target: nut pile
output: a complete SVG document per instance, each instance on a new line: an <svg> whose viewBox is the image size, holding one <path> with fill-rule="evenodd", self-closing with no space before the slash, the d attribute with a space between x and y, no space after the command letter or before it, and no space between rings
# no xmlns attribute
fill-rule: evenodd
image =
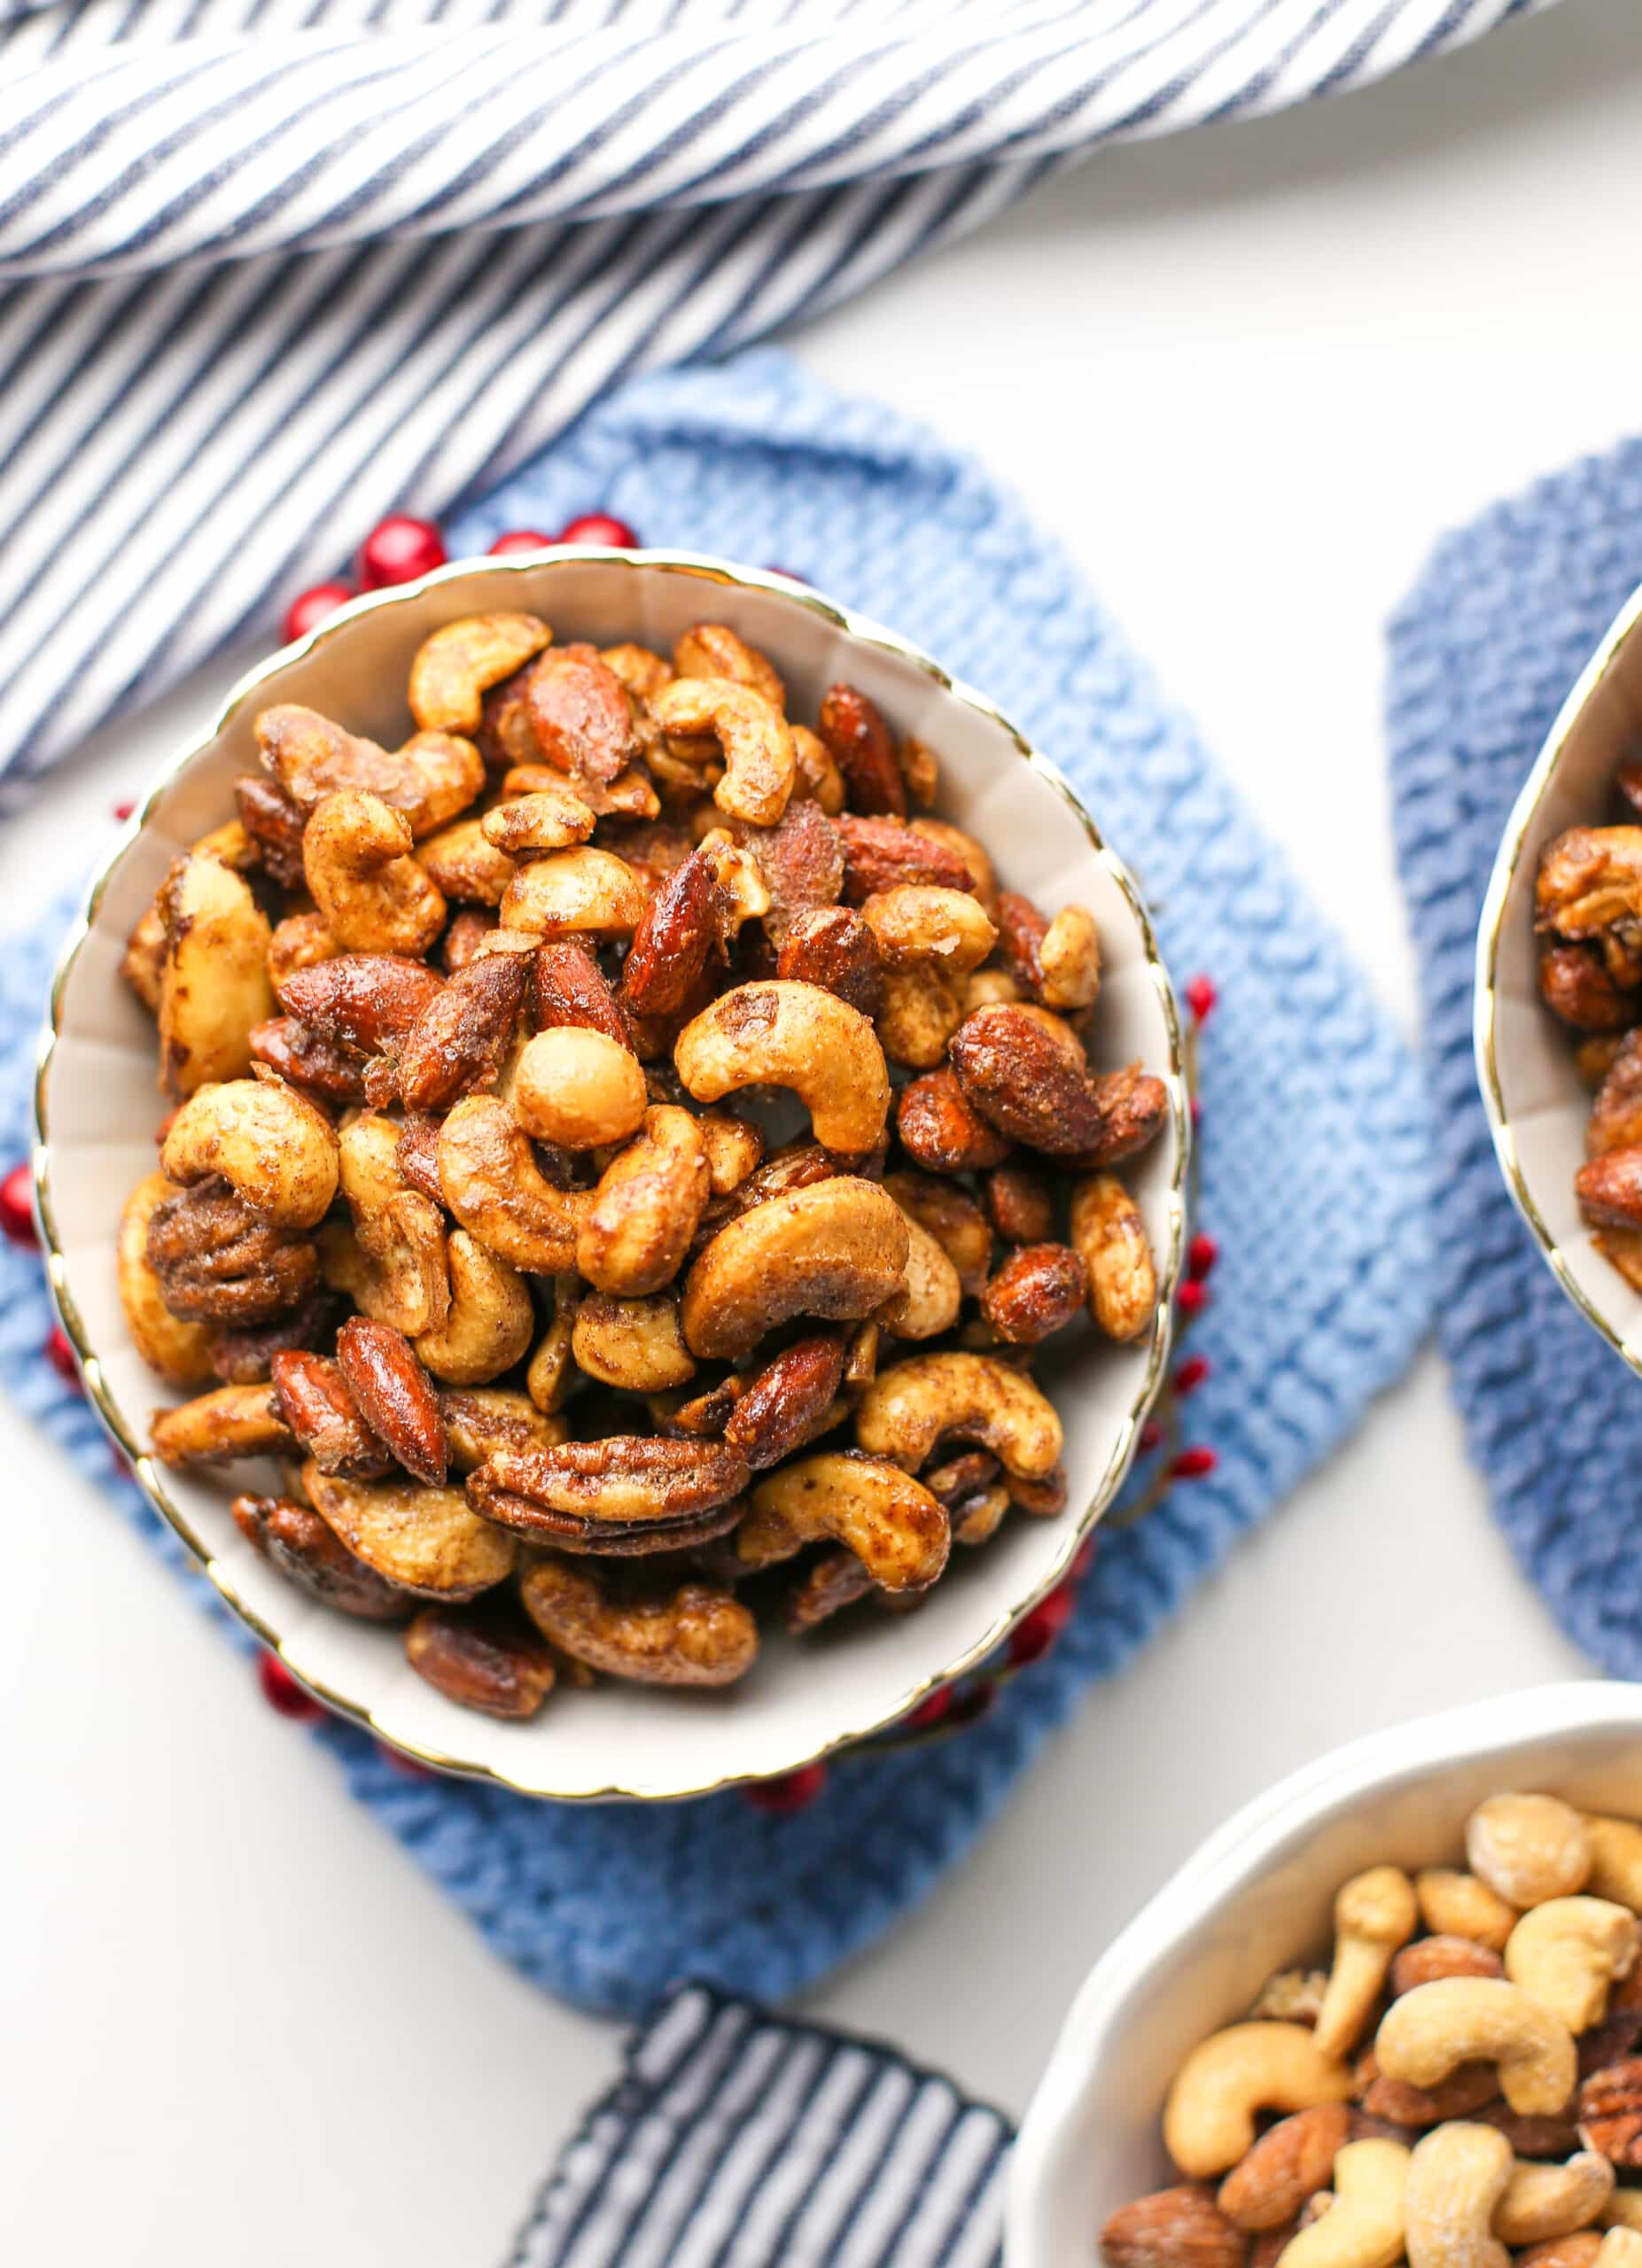
<svg viewBox="0 0 1642 2268"><path fill-rule="evenodd" d="M272 1455L287 1474L281 1494L234 1499L241 1531L291 1580L345 1614L403 1624L412 1666L453 1700L509 1717L533 1714L557 1680L723 1686L755 1661L761 1606L805 1632L860 1599L906 1608L1010 1511L1052 1516L1065 1503L1060 1421L1030 1372L1037 1347L1081 1317L1120 1342L1147 1332L1158 1294L1141 1216L1112 1169L1157 1132L1167 1094L1140 1066L1092 1072L1083 1040L1101 976L1093 918L1000 890L983 846L933 816L938 759L846 683L827 692L814 730L790 722L774 667L724 625L696 625L667 658L636 646L561 645L529 614L452 621L416 652L407 692L415 733L392 751L304 707L274 706L255 720L265 771L237 783L237 818L180 857L130 941L124 974L158 1018L162 1083L177 1103L120 1226L120 1286L135 1343L158 1374L197 1397L156 1416L152 1446L173 1466Z"/></svg>
<svg viewBox="0 0 1642 2268"><path fill-rule="evenodd" d="M1175 2077L1163 2112L1163 2141L1184 2181L1120 2208L1105 2225L1101 2246L1113 2268L1642 2268L1642 1970L1637 1966L1642 1896L1642 1825L1583 1814L1552 1795L1511 1792L1482 1802L1467 1821L1464 1869L1374 1867L1344 1884L1335 1899L1333 1963L1327 1971L1288 1970L1269 1980L1247 2017L1195 2047Z"/></svg>
<svg viewBox="0 0 1642 2268"><path fill-rule="evenodd" d="M1634 1288L1642 1290L1642 758L1623 763L1615 777L1615 794L1637 824L1568 829L1544 851L1536 884L1536 925L1542 936L1538 978L1543 999L1578 1039L1576 1063L1594 1097L1585 1131L1586 1162L1576 1176L1576 1191L1596 1247Z"/></svg>

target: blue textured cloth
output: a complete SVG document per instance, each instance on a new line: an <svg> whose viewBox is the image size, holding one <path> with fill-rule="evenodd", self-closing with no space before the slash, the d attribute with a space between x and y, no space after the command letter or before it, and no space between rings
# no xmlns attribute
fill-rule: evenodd
<svg viewBox="0 0 1642 2268"><path fill-rule="evenodd" d="M1642 580L1642 441L1549 477L1443 541L1392 626L1389 711L1398 857L1419 952L1437 1136L1436 1283L1440 1331L1471 1448L1514 1553L1569 1637L1611 1673L1642 1677L1642 1401L1634 1377L1563 1295L1516 1211L1498 1169L1473 1068L1472 1019L1475 936L1483 895L1510 808L1567 694L1623 601Z"/></svg>
<svg viewBox="0 0 1642 2268"><path fill-rule="evenodd" d="M941 1744L837 1762L822 1797L802 1814L772 1819L733 1793L681 1806L556 1807L478 1784L409 1779L351 1728L320 1732L354 1790L510 1959L542 1984L588 2006L636 2012L683 1974L771 1999L795 1991L883 1930L969 1849L1039 1745L1094 1678L1116 1671L1404 1367L1428 1320L1426 1125L1416 1067L1340 947L1065 561L981 470L875 402L840 400L782 356L763 353L720 368L634 382L450 531L452 553L480 549L509 524L553 525L596 502L623 516L650 541L782 563L909 635L995 699L1078 783L1105 831L1141 872L1173 969L1210 972L1222 998L1202 1034L1200 1225L1221 1246L1210 1303L1192 1340L1212 1367L1186 1409L1192 1441L1217 1452L1213 1473L1178 1485L1139 1523L1107 1537L1058 1649L1009 1685L985 1719ZM90 1472L113 1476L96 1422L38 1356L51 1319L35 1261L0 1254L0 1374ZM50 940L0 953L0 1157L23 1151L27 1084ZM146 1521L130 1485L115 1482L122 1506Z"/></svg>

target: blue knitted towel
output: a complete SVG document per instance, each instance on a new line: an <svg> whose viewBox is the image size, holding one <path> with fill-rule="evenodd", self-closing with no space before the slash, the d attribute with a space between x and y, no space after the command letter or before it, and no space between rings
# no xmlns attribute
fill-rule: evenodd
<svg viewBox="0 0 1642 2268"><path fill-rule="evenodd" d="M1473 962L1481 902L1510 808L1568 690L1622 602L1642 579L1642 442L1631 441L1607 456L1588 458L1497 507L1442 543L1392 626L1389 715L1398 855L1420 957L1437 1131L1436 1285L1441 1333L1471 1446L1515 1555L1569 1637L1611 1673L1642 1677L1642 1394L1634 1378L1564 1297L1516 1212L1498 1168L1478 1091L1472 1054Z"/></svg>
<svg viewBox="0 0 1642 2268"><path fill-rule="evenodd" d="M1341 949L1062 557L983 471L875 402L840 400L782 356L763 353L712 369L648 378L616 393L550 453L449 530L451 551L479 550L509 524L554 526L595 502L622 515L650 541L783 564L911 636L994 698L1077 780L1110 839L1140 867L1174 970L1210 972L1222 998L1202 1038L1202 1141L1199 1222L1222 1249L1194 1348L1212 1367L1187 1407L1195 1441L1212 1446L1218 1462L1104 1543L1058 1649L1012 1683L985 1719L940 1745L839 1761L821 1799L800 1815L770 1818L733 1793L677 1807L556 1807L480 1784L409 1779L348 1727L320 1731L354 1789L504 1953L547 1987L594 2008L640 2012L683 1974L770 1999L793 1992L882 1931L969 1848L1039 1746L1093 1679L1117 1669L1404 1367L1428 1317L1425 1114L1414 1065ZM35 1262L0 1254L0 1376L144 1522L90 1415L38 1356L51 1319ZM50 940L0 953L0 1158L22 1153L26 1086Z"/></svg>

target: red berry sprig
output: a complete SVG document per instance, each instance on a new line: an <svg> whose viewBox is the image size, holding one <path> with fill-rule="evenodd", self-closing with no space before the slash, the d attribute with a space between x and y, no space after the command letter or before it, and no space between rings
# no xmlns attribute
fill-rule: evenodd
<svg viewBox="0 0 1642 2268"><path fill-rule="evenodd" d="M0 1232L10 1242L23 1249L37 1249L38 1240L32 1208L33 1177L29 1166L25 1162L14 1166L0 1182Z"/></svg>
<svg viewBox="0 0 1642 2268"><path fill-rule="evenodd" d="M790 1774L751 1785L743 1790L743 1798L753 1809L771 1817L786 1817L808 1807L821 1793L828 1777L826 1765L814 1761Z"/></svg>
<svg viewBox="0 0 1642 2268"><path fill-rule="evenodd" d="M1040 1659L1049 1652L1060 1636L1076 1607L1077 1591L1075 1581L1068 1581L1051 1591L1025 1615L1011 1635L1008 1648L1010 1662L1019 1667Z"/></svg>

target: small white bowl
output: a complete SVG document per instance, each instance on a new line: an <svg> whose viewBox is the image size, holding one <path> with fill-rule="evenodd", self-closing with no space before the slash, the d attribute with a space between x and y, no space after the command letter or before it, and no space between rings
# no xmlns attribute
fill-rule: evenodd
<svg viewBox="0 0 1642 2268"><path fill-rule="evenodd" d="M1242 1808L1204 1844L1112 1945L1081 1988L1027 2112L1011 2167L1005 2246L1008 2268L1097 2268L1100 2229L1116 2207L1173 2179L1160 2139L1160 2113L1171 2079L1189 2050L1210 2032L1244 2014L1268 1976L1288 1966L1327 1964L1334 1895L1342 1880L1377 1861L1413 1868L1456 1862L1468 1811L1487 1794L1518 1788L1549 1790L1587 1808L1642 1816L1642 1688L1592 1681L1544 1687L1443 1713L1354 1742L1296 1773Z"/></svg>
<svg viewBox="0 0 1642 2268"><path fill-rule="evenodd" d="M561 548L455 565L354 603L240 682L212 732L167 767L90 893L58 973L37 1086L36 1180L52 1290L94 1402L134 1464L143 1487L235 1610L315 1693L397 1747L436 1767L492 1778L523 1792L575 1799L679 1798L786 1772L896 1722L931 1689L978 1663L1070 1566L1080 1542L1117 1492L1165 1369L1182 1247L1189 1120L1175 1000L1134 883L1058 773L987 703L894 635L786 579L690 555ZM302 702L395 746L409 729L401 694L416 646L443 621L500 607L539 611L564 639L639 640L665 650L692 621L725 619L773 656L791 690L796 715L811 716L829 683L847 677L878 703L899 730L921 734L942 759L941 812L989 844L1006 882L1052 906L1078 899L1096 915L1105 960L1094 1051L1106 1066L1139 1059L1168 1084L1170 1123L1127 1175L1157 1254L1162 1303L1153 1329L1132 1348L1113 1348L1084 1334L1047 1378L1065 1425L1070 1509L1057 1520L1013 1519L984 1550L965 1555L916 1615L861 1617L854 1628L800 1643L773 1638L752 1675L728 1692L682 1694L606 1682L592 1693L557 1692L535 1721L507 1724L455 1706L409 1669L400 1636L329 1612L292 1588L237 1532L221 1485L158 1467L146 1453L151 1411L166 1395L130 1345L115 1288L114 1234L124 1194L152 1165L160 1098L153 1026L117 974L126 939L179 850L232 814L232 781L258 768L253 719L271 703Z"/></svg>
<svg viewBox="0 0 1642 2268"><path fill-rule="evenodd" d="M1613 776L1620 761L1642 742L1642 591L1637 592L1617 617L1567 700L1511 812L1494 866L1479 925L1475 993L1475 1052L1482 1098L1504 1177L1545 1260L1569 1298L1633 1369L1642 1373L1642 1297L1595 1248L1575 1195L1575 1176L1586 1159L1583 1138L1592 1098L1574 1066L1576 1038L1547 1009L1538 990L1534 898L1541 853L1566 828L1605 823L1610 812Z"/></svg>

